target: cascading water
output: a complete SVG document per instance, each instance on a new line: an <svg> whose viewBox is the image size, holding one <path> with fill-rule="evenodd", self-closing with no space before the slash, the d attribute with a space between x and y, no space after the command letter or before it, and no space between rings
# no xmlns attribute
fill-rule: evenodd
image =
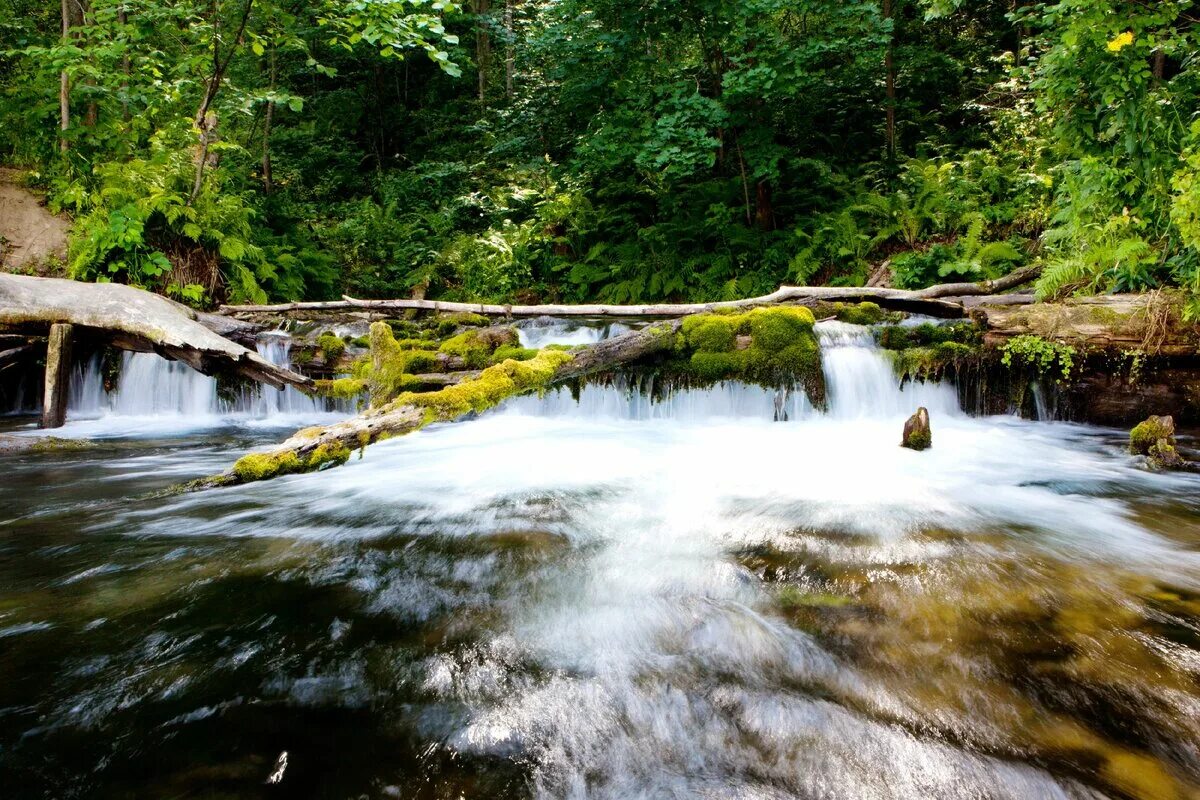
<svg viewBox="0 0 1200 800"><path fill-rule="evenodd" d="M821 347L829 416L840 419L876 419L910 415L920 406L927 407L932 415L960 415L957 395L953 387L941 382L910 382L901 387L895 374L889 353L879 347L870 328L833 321L818 323L816 330Z"/></svg>
<svg viewBox="0 0 1200 800"><path fill-rule="evenodd" d="M264 385L243 388L233 396L222 395L217 379L202 374L180 362L168 360L152 353L123 352L116 385L110 392L105 390L100 356L96 355L74 368L68 407L68 422L107 420L112 426L91 424L78 428L68 425L65 434L93 435L115 425L114 432L126 433L142 427L132 420L147 421L155 431L176 421L187 427L232 423L289 425L352 412L348 402L311 397L290 386L280 390ZM257 353L281 367L289 364L290 339L286 334L274 332L262 335L256 344Z"/></svg>
<svg viewBox="0 0 1200 800"><path fill-rule="evenodd" d="M609 385L586 385L575 399L566 389L551 392L544 398L522 397L506 406L515 413L551 416L572 416L643 420L656 418L690 420L738 417L799 421L819 414L834 419L890 420L912 414L919 406L925 406L934 417L962 416L955 388L948 383L911 381L902 386L894 371L890 354L878 346L872 328L832 321L817 323L816 330L821 349L827 396L827 412L816 412L802 389L780 390L729 382L702 389L668 390L655 397L651 380L629 381L618 378Z"/></svg>
<svg viewBox="0 0 1200 800"><path fill-rule="evenodd" d="M562 345L571 346L592 344L627 332L633 329L630 325L622 323L609 323L597 324L549 318L538 318L518 324L518 334L521 346L527 348L538 349L551 345Z"/></svg>

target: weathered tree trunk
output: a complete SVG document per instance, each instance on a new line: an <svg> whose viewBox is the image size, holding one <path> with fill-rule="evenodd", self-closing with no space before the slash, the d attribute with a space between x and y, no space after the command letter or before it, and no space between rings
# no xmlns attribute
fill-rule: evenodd
<svg viewBox="0 0 1200 800"><path fill-rule="evenodd" d="M45 366L43 405L40 428L53 428L62 427L65 422L71 364L73 326L69 324L57 323L50 326Z"/></svg>
<svg viewBox="0 0 1200 800"><path fill-rule="evenodd" d="M1084 350L1102 350L1114 353L1137 352L1152 356L1193 357L1200 353L1200 340L1195 327L1182 322L1175 307L1163 296L1151 294L1100 296L1069 299L1061 302L1011 306L981 305L971 311L971 317L985 327L985 342L997 345L1019 335L1031 335L1072 344Z"/></svg>
<svg viewBox="0 0 1200 800"><path fill-rule="evenodd" d="M894 45L895 37L893 28L886 47L885 58L886 86L886 150L889 158L894 158L896 153L896 77L894 59ZM885 19L894 22L893 7L893 0L883 0L883 15Z"/></svg>
<svg viewBox="0 0 1200 800"><path fill-rule="evenodd" d="M60 151L65 154L69 149L67 134L70 127L70 79L68 73L65 69L60 73L60 89L59 94L60 116ZM61 16L62 38L64 45L70 42L71 30L71 0L61 0Z"/></svg>
<svg viewBox="0 0 1200 800"><path fill-rule="evenodd" d="M514 6L517 0L505 0L505 9L504 20L507 37L505 64L505 89L507 98L511 99L513 95L514 83L514 58L515 50L514 43L515 39L514 22Z"/></svg>
<svg viewBox="0 0 1200 800"><path fill-rule="evenodd" d="M486 102L487 69L490 62L491 49L490 38L485 26L484 16L490 8L490 0L476 0L475 4L476 22L476 55L478 90L478 100L481 105Z"/></svg>
<svg viewBox="0 0 1200 800"><path fill-rule="evenodd" d="M270 137L275 104L274 100L269 100L266 105L264 123L262 151L261 161L264 193L269 195L272 190L272 167L270 151ZM269 62L269 89L274 92L277 77L276 60L276 51L272 45Z"/></svg>
<svg viewBox="0 0 1200 800"><path fill-rule="evenodd" d="M60 279L30 277L0 273L0 330L40 335L63 323L73 325L75 331L107 339L122 349L152 352L180 361L205 374L227 371L279 388L288 385L311 389L312 380L293 371L272 364L254 352L207 328L198 313L162 296L121 284L93 284Z"/></svg>
<svg viewBox="0 0 1200 800"><path fill-rule="evenodd" d="M961 318L964 314L963 298L992 295L1032 282L1040 273L1040 267L1027 267L995 280L973 283L943 284L920 290L905 290L883 287L782 287L771 295L724 302L680 304L613 305L509 305L447 302L416 299L364 300L347 297L340 301L307 302L265 305L221 306L222 314L259 313L282 313L312 311L375 311L389 313L416 310L457 313L466 312L490 316L515 317L555 316L564 317L637 317L666 318L725 309L735 309L777 304L800 304L820 302L874 302L883 307L947 318Z"/></svg>

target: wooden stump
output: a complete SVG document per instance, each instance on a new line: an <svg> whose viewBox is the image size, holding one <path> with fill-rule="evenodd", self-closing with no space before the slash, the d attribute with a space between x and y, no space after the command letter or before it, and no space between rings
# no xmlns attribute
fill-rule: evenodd
<svg viewBox="0 0 1200 800"><path fill-rule="evenodd" d="M57 323L50 326L45 366L45 376L43 406L40 428L61 428L65 422L71 364L72 324Z"/></svg>

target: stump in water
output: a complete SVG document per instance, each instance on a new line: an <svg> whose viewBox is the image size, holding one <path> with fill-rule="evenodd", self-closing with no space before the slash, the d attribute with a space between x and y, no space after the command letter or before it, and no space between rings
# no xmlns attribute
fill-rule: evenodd
<svg viewBox="0 0 1200 800"><path fill-rule="evenodd" d="M68 399L68 388L71 365L72 324L56 323L50 326L46 355L43 406L40 428L57 428L64 426Z"/></svg>
<svg viewBox="0 0 1200 800"><path fill-rule="evenodd" d="M1175 437L1175 425L1173 416L1151 416L1130 431L1130 452L1135 455L1145 455L1151 467L1158 469L1175 469L1183 467L1186 462L1177 452Z"/></svg>
<svg viewBox="0 0 1200 800"><path fill-rule="evenodd" d="M901 446L907 448L919 451L927 449L931 446L931 430L927 408L921 407L906 422L904 426Z"/></svg>

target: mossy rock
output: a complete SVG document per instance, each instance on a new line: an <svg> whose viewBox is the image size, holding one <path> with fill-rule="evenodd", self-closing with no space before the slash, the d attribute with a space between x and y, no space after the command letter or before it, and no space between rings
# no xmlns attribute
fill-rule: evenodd
<svg viewBox="0 0 1200 800"><path fill-rule="evenodd" d="M1160 440L1165 440L1173 446L1175 439L1175 425L1172 415L1162 416L1153 415L1137 425L1130 431L1130 452L1135 455L1148 455L1151 448L1157 445Z"/></svg>
<svg viewBox="0 0 1200 800"><path fill-rule="evenodd" d="M901 446L905 448L920 451L930 448L932 443L931 428L927 408L922 407L906 421L903 431Z"/></svg>
<svg viewBox="0 0 1200 800"><path fill-rule="evenodd" d="M330 331L326 331L319 336L317 340L317 344L323 355L325 362L334 362L340 359L346 349L346 342L340 337Z"/></svg>
<svg viewBox="0 0 1200 800"><path fill-rule="evenodd" d="M341 399L354 399L367 391L367 380L355 378L340 378L335 380L322 380L316 381L317 392L325 396Z"/></svg>
<svg viewBox="0 0 1200 800"><path fill-rule="evenodd" d="M1178 453L1175 436L1175 425L1173 416L1151 416L1130 430L1130 454L1146 456L1150 466L1155 469L1180 469L1187 466L1186 460Z"/></svg>

